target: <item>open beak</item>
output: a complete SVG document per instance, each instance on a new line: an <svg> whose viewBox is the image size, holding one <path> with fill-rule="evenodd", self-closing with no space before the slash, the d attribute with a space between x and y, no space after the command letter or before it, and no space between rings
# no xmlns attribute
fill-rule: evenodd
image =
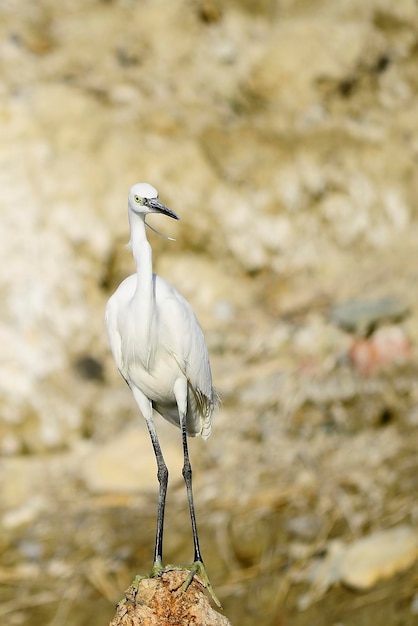
<svg viewBox="0 0 418 626"><path fill-rule="evenodd" d="M163 214L174 219L179 220L180 218L170 209L164 205L156 198L151 198L147 200L145 205L150 209L150 212ZM146 222L144 218L144 222L147 227L154 232L164 238L171 241L176 241L171 237L167 236L162 233Z"/></svg>
<svg viewBox="0 0 418 626"><path fill-rule="evenodd" d="M156 198L151 198L146 200L146 205L150 210L151 212L160 213L177 220L181 219L173 212L173 211L164 205Z"/></svg>

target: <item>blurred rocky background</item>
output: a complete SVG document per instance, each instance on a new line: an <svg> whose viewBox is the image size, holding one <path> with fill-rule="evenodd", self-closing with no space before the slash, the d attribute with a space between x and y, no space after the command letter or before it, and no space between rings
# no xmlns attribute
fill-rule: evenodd
<svg viewBox="0 0 418 626"><path fill-rule="evenodd" d="M115 370L105 336L102 311L111 292L135 266L128 250L127 191L132 182L148 181L159 189L161 200L181 216L179 224L156 217L152 223L177 241L169 242L150 234L156 269L189 299L201 320L211 355L214 377L223 401L209 441L191 440L197 512L203 552L211 579L231 622L237 626L416 624L418 619L418 367L417 252L418 230L418 5L412 0L285 0L5 0L0 3L0 362L0 622L6 626L103 626L113 617L114 605L135 575L151 567L157 492L156 470L147 432L129 391ZM191 535L181 474L180 432L160 421L158 425L171 474L166 531L166 562L185 563L192 559Z"/></svg>

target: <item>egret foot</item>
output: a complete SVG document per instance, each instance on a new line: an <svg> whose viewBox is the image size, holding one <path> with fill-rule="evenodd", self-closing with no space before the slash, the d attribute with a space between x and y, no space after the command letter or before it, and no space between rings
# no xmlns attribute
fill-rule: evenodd
<svg viewBox="0 0 418 626"><path fill-rule="evenodd" d="M158 560L154 561L152 569L148 577L151 578L159 577L164 570L161 559L156 559Z"/></svg>
<svg viewBox="0 0 418 626"><path fill-rule="evenodd" d="M207 574L205 566L202 561L196 561L192 564L187 566L182 567L169 565L165 568L165 571L176 570L188 570L189 573L182 587L183 592L187 591L188 588L196 575L198 575L213 601L218 607L222 609L222 606L214 591L214 590Z"/></svg>
<svg viewBox="0 0 418 626"><path fill-rule="evenodd" d="M130 603L135 604L135 599L138 592L139 585L140 581L146 578L150 578L152 576L142 575L137 574L135 577L130 586L125 593L125 597L117 605L117 607L127 602L132 602Z"/></svg>
<svg viewBox="0 0 418 626"><path fill-rule="evenodd" d="M135 603L135 598L137 594L140 581L146 579L155 578L159 577L164 570L164 568L161 561L155 561L152 568L151 572L147 575L143 575L137 574L135 577L126 593L125 598L120 601L117 605L117 607L127 602Z"/></svg>

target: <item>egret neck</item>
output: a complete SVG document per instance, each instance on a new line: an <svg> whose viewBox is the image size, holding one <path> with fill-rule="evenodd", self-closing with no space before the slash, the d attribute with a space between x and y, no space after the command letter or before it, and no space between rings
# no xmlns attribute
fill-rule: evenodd
<svg viewBox="0 0 418 626"><path fill-rule="evenodd" d="M151 353L151 348L152 342L150 341L151 333L153 311L155 310L155 299L152 260L152 250L146 236L144 215L136 213L130 209L129 212L130 234L131 232L130 244L136 265L137 285L131 301L131 305L136 314L136 321L135 331L139 340L137 345L145 346L145 353L138 355L144 366L148 370Z"/></svg>

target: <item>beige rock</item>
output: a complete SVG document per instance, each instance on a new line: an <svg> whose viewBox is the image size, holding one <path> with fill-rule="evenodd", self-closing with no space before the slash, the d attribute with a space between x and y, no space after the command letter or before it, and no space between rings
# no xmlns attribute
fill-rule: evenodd
<svg viewBox="0 0 418 626"><path fill-rule="evenodd" d="M88 488L92 493L136 493L146 491L154 491L158 489L156 460L145 424L141 424L142 428L128 429L109 442L92 450L83 463L82 472ZM170 484L182 480L181 472L182 460L182 451L180 431L171 425L167 424L167 429L159 422L159 431L165 431L165 435L160 436L164 456L170 473ZM172 435L170 439L170 430Z"/></svg>
<svg viewBox="0 0 418 626"><path fill-rule="evenodd" d="M402 525L393 528L377 532L367 537L361 538L347 547L340 562L339 569L342 582L357 589L368 589L379 581L393 576L411 566L418 557L418 531L410 526Z"/></svg>
<svg viewBox="0 0 418 626"><path fill-rule="evenodd" d="M137 587L132 586L127 589L126 598L118 603L115 616L109 626L155 626L163 624L199 624L203 626L232 626L227 618L213 609L205 593L204 587L197 576L192 581L186 592L181 589L189 573L183 570L178 571L167 571L157 578L140 580Z"/></svg>

